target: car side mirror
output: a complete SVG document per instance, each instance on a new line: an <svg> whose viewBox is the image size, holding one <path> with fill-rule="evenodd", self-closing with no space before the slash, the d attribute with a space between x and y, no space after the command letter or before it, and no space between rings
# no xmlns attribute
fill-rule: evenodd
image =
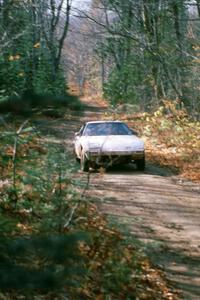
<svg viewBox="0 0 200 300"><path fill-rule="evenodd" d="M134 131L136 130L131 129L132 134L138 136L138 132Z"/></svg>
<svg viewBox="0 0 200 300"><path fill-rule="evenodd" d="M75 137L79 137L80 136L80 132L75 132Z"/></svg>

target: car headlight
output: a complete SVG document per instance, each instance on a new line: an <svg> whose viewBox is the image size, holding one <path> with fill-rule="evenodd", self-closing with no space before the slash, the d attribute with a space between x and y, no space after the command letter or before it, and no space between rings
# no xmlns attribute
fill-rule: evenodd
<svg viewBox="0 0 200 300"><path fill-rule="evenodd" d="M88 149L89 152L100 152L101 148L101 146L99 144L95 143L91 143L87 146L89 146Z"/></svg>

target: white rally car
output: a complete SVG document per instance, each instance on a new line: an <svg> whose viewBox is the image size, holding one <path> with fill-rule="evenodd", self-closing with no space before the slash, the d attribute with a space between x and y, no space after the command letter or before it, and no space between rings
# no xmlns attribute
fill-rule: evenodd
<svg viewBox="0 0 200 300"><path fill-rule="evenodd" d="M90 167L95 168L99 166L102 166L106 168L112 165L122 163L136 163L137 169L143 171L145 168L145 153L144 144L143 140L138 137L136 132L132 130L124 123L120 121L92 121L84 124L79 131L80 132L75 133L74 147L74 151L76 158L81 164L81 170L88 172Z"/></svg>

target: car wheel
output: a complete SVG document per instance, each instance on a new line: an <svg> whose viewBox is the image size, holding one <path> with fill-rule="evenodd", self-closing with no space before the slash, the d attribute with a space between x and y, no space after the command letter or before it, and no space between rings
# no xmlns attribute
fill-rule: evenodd
<svg viewBox="0 0 200 300"><path fill-rule="evenodd" d="M90 165L89 161L85 155L86 154L82 154L81 159L81 170L85 172L88 172L89 170Z"/></svg>
<svg viewBox="0 0 200 300"><path fill-rule="evenodd" d="M75 158L78 163L80 164L80 159L77 157Z"/></svg>
<svg viewBox="0 0 200 300"><path fill-rule="evenodd" d="M140 171L144 171L145 169L145 157L141 159L136 161L136 165L138 170Z"/></svg>
<svg viewBox="0 0 200 300"><path fill-rule="evenodd" d="M79 163L80 163L80 159L78 157L76 153L75 148L73 150L73 154L75 158L75 160Z"/></svg>

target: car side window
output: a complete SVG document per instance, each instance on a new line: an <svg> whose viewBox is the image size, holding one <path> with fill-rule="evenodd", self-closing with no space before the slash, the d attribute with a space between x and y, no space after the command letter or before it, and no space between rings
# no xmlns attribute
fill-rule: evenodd
<svg viewBox="0 0 200 300"><path fill-rule="evenodd" d="M126 135L132 135L133 134L129 127L125 124L123 123L119 124L122 125L120 127L120 131L121 133L119 134Z"/></svg>

